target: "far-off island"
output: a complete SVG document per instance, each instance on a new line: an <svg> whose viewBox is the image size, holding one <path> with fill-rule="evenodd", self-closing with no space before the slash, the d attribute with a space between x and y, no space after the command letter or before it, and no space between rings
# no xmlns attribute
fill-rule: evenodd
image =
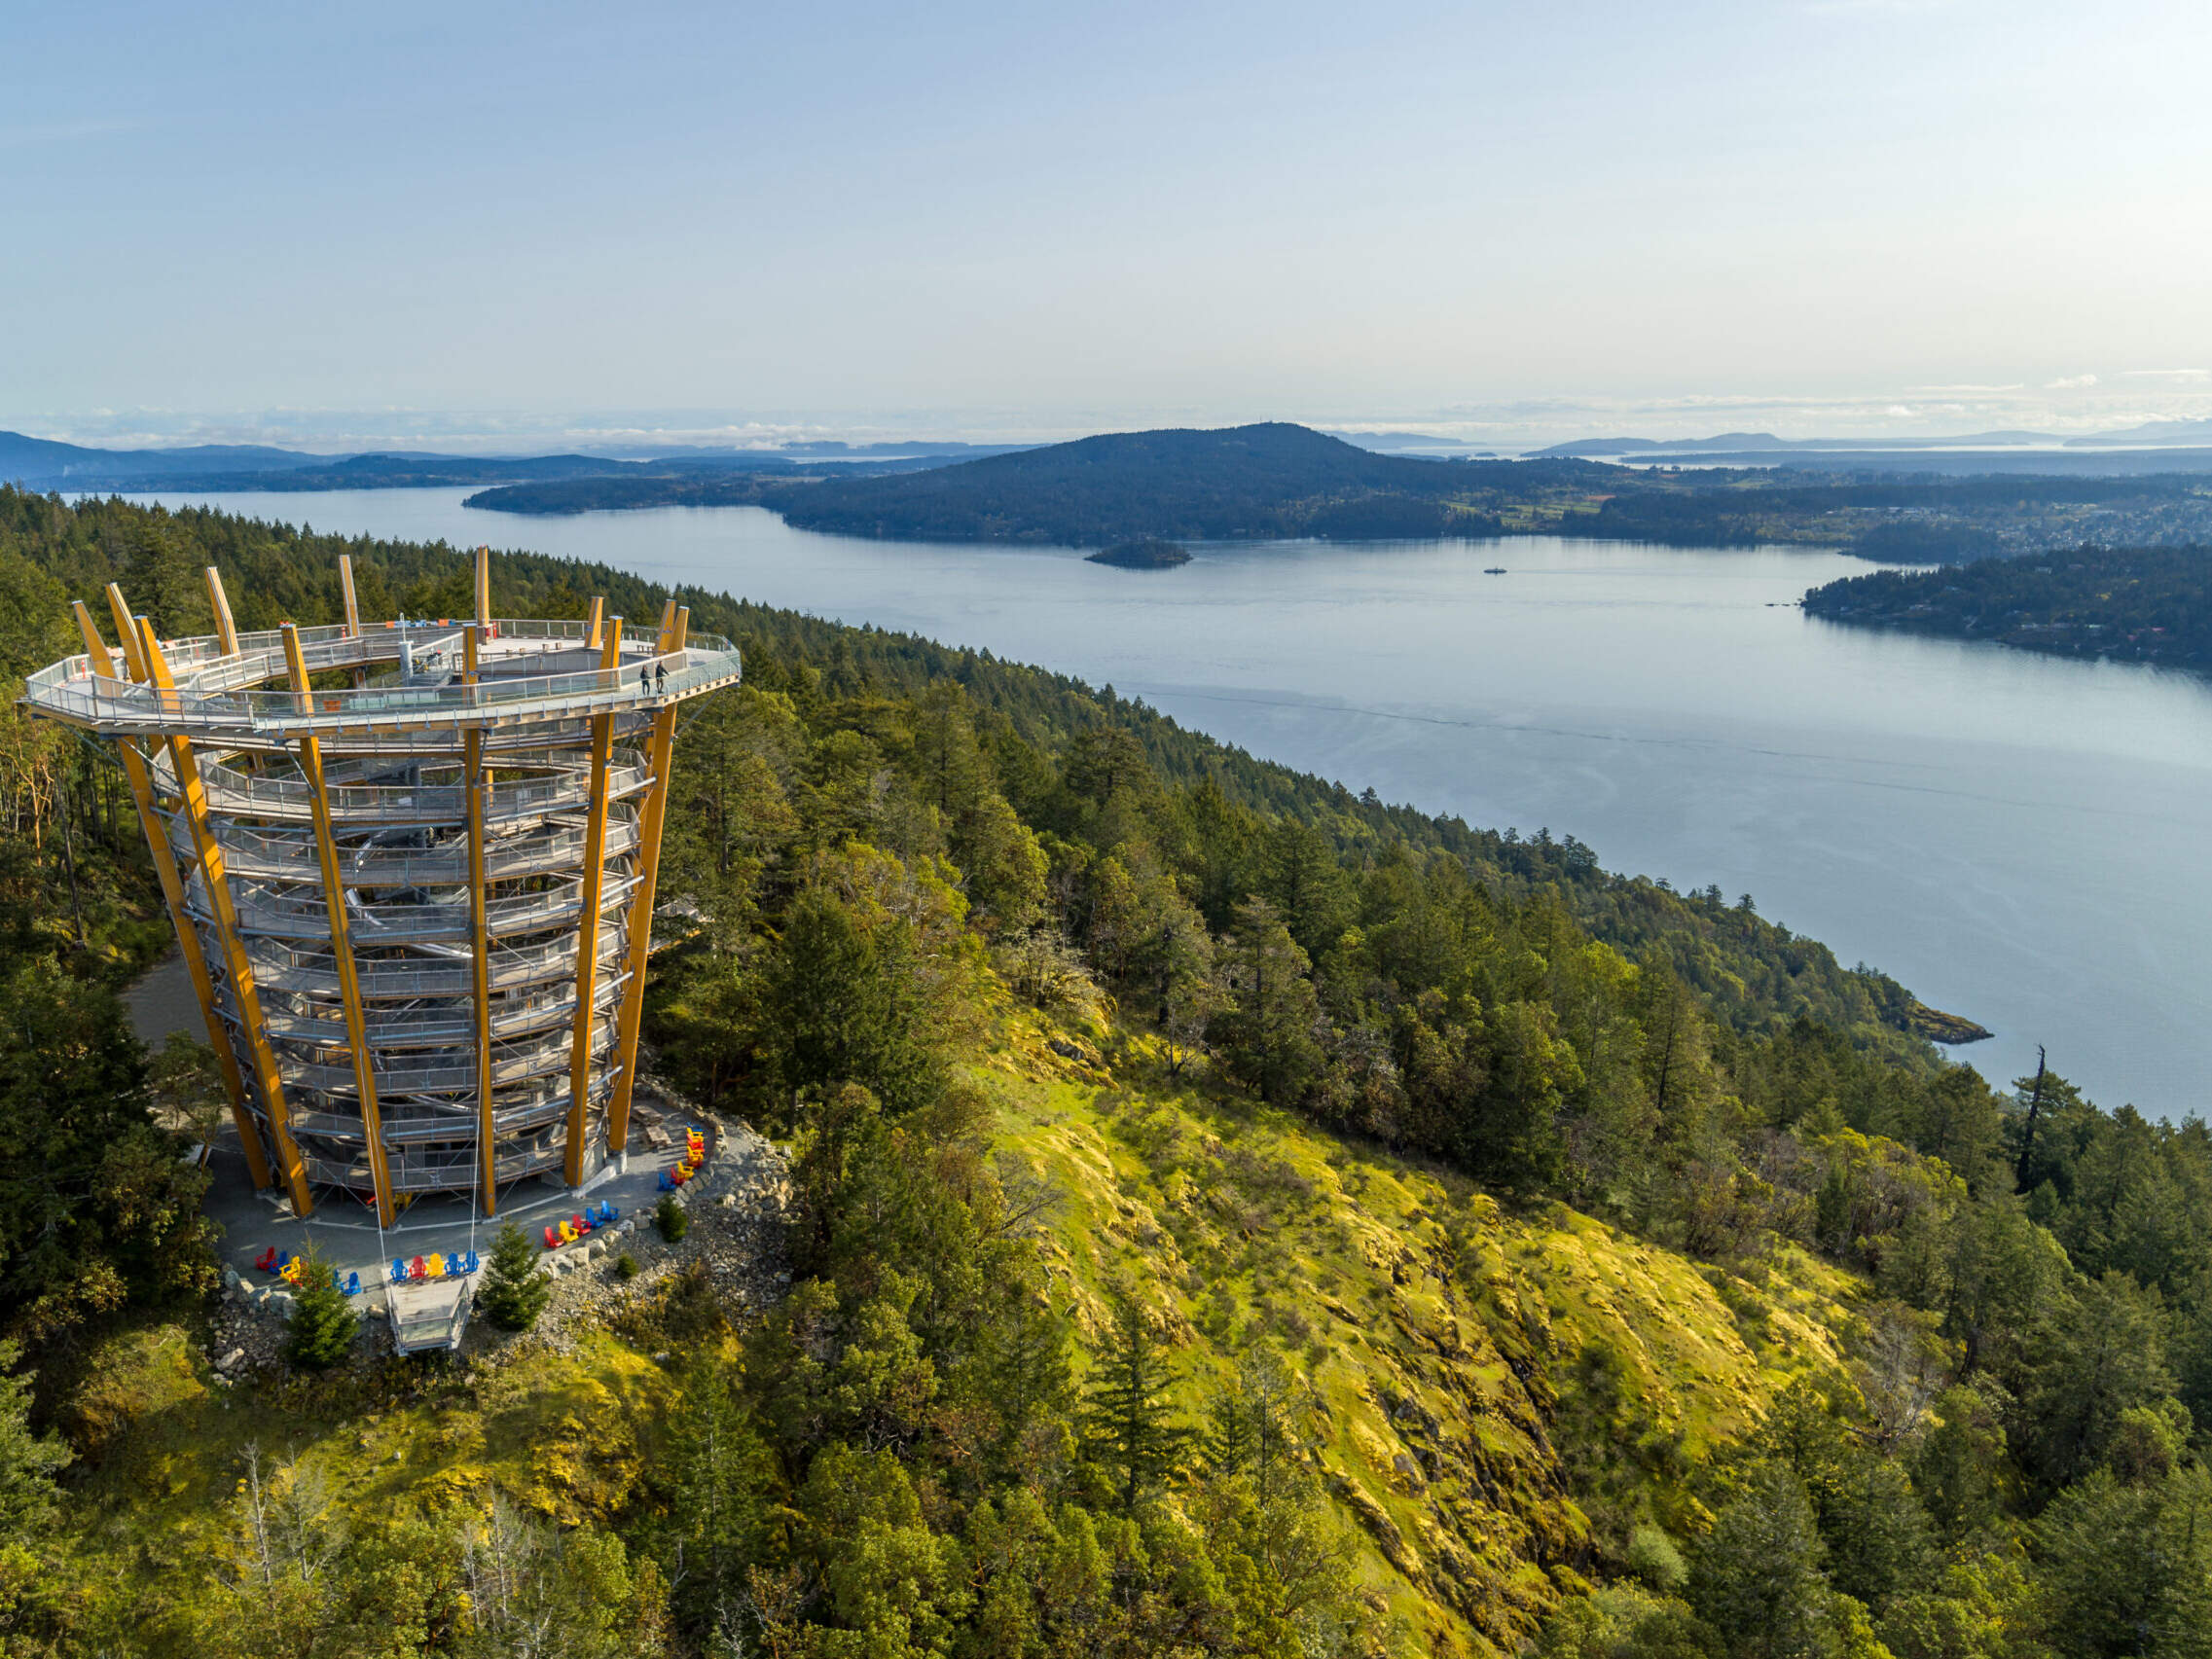
<svg viewBox="0 0 2212 1659"><path fill-rule="evenodd" d="M1089 561L1128 568L1144 569L1169 568L1189 562L1192 556L1181 545L1155 536L1117 542L1086 557Z"/></svg>

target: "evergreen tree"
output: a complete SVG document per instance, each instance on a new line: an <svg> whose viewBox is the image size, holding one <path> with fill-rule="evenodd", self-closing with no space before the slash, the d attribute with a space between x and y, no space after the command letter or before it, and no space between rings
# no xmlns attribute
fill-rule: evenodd
<svg viewBox="0 0 2212 1659"><path fill-rule="evenodd" d="M537 1268L537 1251L520 1228L511 1222L502 1227L493 1244L478 1301L488 1318L504 1330L519 1331L530 1328L543 1311L553 1291L550 1280Z"/></svg>
<svg viewBox="0 0 2212 1659"><path fill-rule="evenodd" d="M1159 931L1149 948L1153 985L1158 1000L1157 1020L1170 1075L1177 1077L1201 1044L1211 1023L1222 1012L1228 996L1217 976L1214 944L1201 916L1179 896L1173 896L1161 914Z"/></svg>
<svg viewBox="0 0 2212 1659"><path fill-rule="evenodd" d="M1134 1297L1124 1294L1114 1298L1114 1324L1106 1344L1094 1352L1095 1368L1083 1400L1085 1449L1093 1461L1106 1473L1123 1512L1134 1513L1142 1499L1177 1473L1192 1434L1173 1421L1174 1405L1166 1396L1176 1378L1161 1345Z"/></svg>
<svg viewBox="0 0 2212 1659"><path fill-rule="evenodd" d="M1298 1445L1291 1414L1291 1377L1280 1355L1261 1346L1240 1359L1235 1389L1215 1397L1209 1407L1210 1427L1204 1443L1208 1461L1220 1473L1250 1479L1254 1497L1264 1505L1282 1493Z"/></svg>
<svg viewBox="0 0 2212 1659"><path fill-rule="evenodd" d="M295 1307L288 1324L286 1355L295 1364L313 1369L324 1369L344 1359L350 1351L359 1330L359 1321L344 1294L333 1280L332 1270L312 1244L302 1255L302 1276L293 1290Z"/></svg>
<svg viewBox="0 0 2212 1659"><path fill-rule="evenodd" d="M670 1425L671 1501L668 1521L668 1576L677 1589L679 1618L697 1631L733 1625L744 1600L744 1569L760 1555L763 1494L770 1490L774 1473L767 1452L750 1425L739 1374L715 1358L702 1356L688 1370Z"/></svg>
<svg viewBox="0 0 2212 1659"><path fill-rule="evenodd" d="M655 1211L656 1224L666 1242L672 1244L679 1243L688 1231L689 1223L687 1211L672 1193L660 1199Z"/></svg>
<svg viewBox="0 0 2212 1659"><path fill-rule="evenodd" d="M1002 1280L987 1304L973 1367L981 1395L992 1404L997 1418L1000 1452L1012 1459L1031 1427L1040 1417L1064 1417L1070 1390L1069 1337L1066 1319L1049 1303L1049 1280L1033 1268Z"/></svg>
<svg viewBox="0 0 2212 1659"><path fill-rule="evenodd" d="M1757 1465L1736 1497L1720 1511L1714 1529L1695 1552L1687 1597L1701 1618L1722 1636L1732 1659L1816 1659L1829 1650L1826 1611L1831 1595L1821 1568L1824 1551L1811 1505L1798 1479L1782 1463Z"/></svg>
<svg viewBox="0 0 2212 1659"><path fill-rule="evenodd" d="M2047 1335L2044 1356L2023 1403L2029 1462L2048 1480L2058 1486L2083 1476L2101 1460L2107 1442L2124 1412L2171 1392L2175 1382L2165 1368L2162 1313L2157 1292L2144 1290L2123 1274L2110 1273L2078 1282L2072 1305Z"/></svg>
<svg viewBox="0 0 2212 1659"><path fill-rule="evenodd" d="M2035 1577L2036 1600L2048 1651L2072 1659L2205 1659L2212 1654L2212 1477L2192 1466L2129 1484L2101 1468L2050 1505L2036 1532L2039 1561Z"/></svg>
<svg viewBox="0 0 2212 1659"><path fill-rule="evenodd" d="M1285 813L1269 833L1261 858L1264 896L1275 905L1293 939L1311 956L1319 956L1333 944L1351 915L1351 898L1346 878L1327 836L1308 819Z"/></svg>
<svg viewBox="0 0 2212 1659"><path fill-rule="evenodd" d="M1231 1068L1269 1103L1291 1103L1300 1098L1321 1068L1323 1058L1317 1034L1324 1019L1308 973L1311 962L1267 900L1254 898L1240 906L1225 970L1236 1001L1232 1010L1216 1021Z"/></svg>
<svg viewBox="0 0 2212 1659"><path fill-rule="evenodd" d="M908 925L897 918L864 928L834 893L817 889L803 894L790 906L779 954L766 976L760 1030L765 1056L785 1091L853 1082L869 1089L892 1112L906 1111L933 1097L943 1077L933 1034L926 1026L929 1010L907 961Z"/></svg>
<svg viewBox="0 0 2212 1659"><path fill-rule="evenodd" d="M160 517L137 531L123 580L125 594L134 612L149 617L159 637L168 639L212 632L213 620L203 576L205 560L196 559L192 539Z"/></svg>
<svg viewBox="0 0 2212 1659"><path fill-rule="evenodd" d="M1146 786L1152 778L1142 742L1127 729L1116 726L1095 727L1078 735L1070 746L1062 775L1063 787L1078 801L1103 808L1120 790Z"/></svg>
<svg viewBox="0 0 2212 1659"><path fill-rule="evenodd" d="M29 1424L32 1377L13 1374L21 1352L17 1343L0 1340L0 1539L17 1537L45 1518L56 1497L53 1476L71 1460L72 1453L54 1437L34 1434Z"/></svg>

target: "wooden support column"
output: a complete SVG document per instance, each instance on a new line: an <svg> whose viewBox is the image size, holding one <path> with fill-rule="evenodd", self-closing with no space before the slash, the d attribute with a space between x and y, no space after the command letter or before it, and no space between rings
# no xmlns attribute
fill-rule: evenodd
<svg viewBox="0 0 2212 1659"><path fill-rule="evenodd" d="M486 858L487 812L490 784L484 766L483 729L473 725L464 732L464 793L466 808L468 877L470 895L475 1062L479 1096L479 1200L481 1211L488 1218L496 1212L495 1131L491 1055ZM475 686L478 672L478 631L472 628L464 631L464 685ZM483 593L480 557L479 595Z"/></svg>
<svg viewBox="0 0 2212 1659"><path fill-rule="evenodd" d="M629 977L620 1010L613 1064L618 1068L608 1113L607 1144L611 1153L625 1153L634 1086L644 983L648 964L658 865L670 780L677 705L671 701L656 712L651 730L649 759L653 779L641 812L638 847L638 883L630 907L626 961ZM668 601L656 644L657 655L682 649L688 628L688 610Z"/></svg>
<svg viewBox="0 0 2212 1659"><path fill-rule="evenodd" d="M609 766L615 717L612 706L593 719L588 816L583 860L583 903L577 935L576 1004L569 1069L571 1100L567 1123L564 1171L569 1187L582 1185L587 1142L592 1041L596 1024L596 987L602 894ZM604 624L600 669L619 682L622 618L616 617ZM595 635L602 631L598 621L602 600L596 598L593 602Z"/></svg>
<svg viewBox="0 0 2212 1659"><path fill-rule="evenodd" d="M197 927L189 914L183 883L156 799L151 769L133 739L119 739L117 747L185 962L224 1081L235 1126L257 1189L272 1185L272 1171L246 1100L244 1088L227 1028L223 1025ZM121 678L86 604L74 601L74 613L94 672L104 678ZM126 657L133 663L132 679L143 679L134 638Z"/></svg>
<svg viewBox="0 0 2212 1659"><path fill-rule="evenodd" d="M475 553L474 575L476 621L480 629L488 629L491 621L490 608L489 563L489 546L480 546Z"/></svg>
<svg viewBox="0 0 2212 1659"><path fill-rule="evenodd" d="M351 638L360 636L362 632L355 587L348 555L341 555L339 559L345 631L345 636Z"/></svg>
<svg viewBox="0 0 2212 1659"><path fill-rule="evenodd" d="M217 566L210 565L204 568L204 580L217 629L218 637L225 655L237 655L239 648L236 631L225 590Z"/></svg>
<svg viewBox="0 0 2212 1659"><path fill-rule="evenodd" d="M337 966L380 1225L389 1226L393 1218L393 1194L385 1147L381 1137L381 1116L343 883L318 738L307 733L298 738L298 757L308 787L329 922L330 942ZM282 639L291 685L303 714L311 708L309 679L294 624L282 624Z"/></svg>
<svg viewBox="0 0 2212 1659"><path fill-rule="evenodd" d="M223 854L210 821L207 795L190 740L179 734L166 739L181 799L225 959L226 972L248 1043L249 1054L274 1143L278 1169L298 1217L305 1219L314 1209L303 1161L291 1132L281 1082L228 884ZM149 618L133 618L149 679L157 692L173 692L175 683Z"/></svg>
<svg viewBox="0 0 2212 1659"><path fill-rule="evenodd" d="M605 601L603 595L595 595L591 600L587 619L588 625L587 648L597 650L600 647Z"/></svg>
<svg viewBox="0 0 2212 1659"><path fill-rule="evenodd" d="M359 638L362 632L355 589L349 556L342 554L339 559L339 570L341 579L345 633L347 638ZM364 688L368 681L368 670L364 665L353 669L353 682L356 689Z"/></svg>

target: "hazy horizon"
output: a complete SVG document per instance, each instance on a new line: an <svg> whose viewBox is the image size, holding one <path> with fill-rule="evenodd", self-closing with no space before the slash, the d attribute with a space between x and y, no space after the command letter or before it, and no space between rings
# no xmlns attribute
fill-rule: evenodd
<svg viewBox="0 0 2212 1659"><path fill-rule="evenodd" d="M1500 447L1616 434L1922 435L2019 426L2069 434L2212 412L2212 313L2200 282L2212 226L2172 206L2198 194L2212 123L2200 91L2212 18L2180 4L2079 8L1969 0L1811 0L1547 12L1503 6L1115 8L1021 16L974 6L753 14L692 6L393 8L322 15L270 9L44 8L15 18L0 154L26 234L0 247L0 426L88 443L272 442L309 448L891 438L1035 440L1141 426L1289 418L1320 426L1415 428Z"/></svg>

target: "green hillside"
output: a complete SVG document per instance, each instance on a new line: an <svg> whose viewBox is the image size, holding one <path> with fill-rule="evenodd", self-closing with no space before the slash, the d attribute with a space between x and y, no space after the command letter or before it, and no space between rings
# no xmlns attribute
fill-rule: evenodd
<svg viewBox="0 0 2212 1659"><path fill-rule="evenodd" d="M112 989L162 938L134 831L91 750L9 711L0 755L0 1619L8 1655L1336 1655L1531 1652L1551 1659L2197 1655L2212 1622L2212 1487L2197 1423L2212 1420L2212 1135L2092 1105L2053 1072L2002 1093L1905 1031L1906 993L1732 904L1610 877L1578 843L1506 840L1251 761L1115 698L1033 669L693 595L694 624L740 639L746 685L700 704L679 744L662 885L691 920L654 961L647 1032L663 1078L784 1147L779 1253L733 1286L721 1209L591 1318L570 1309L460 1367L351 1358L214 1376L213 1263L183 1132L209 1098L193 1044L149 1059L128 1034ZM220 563L245 610L326 620L343 544L376 608L451 615L466 572L453 550L328 540L227 518L0 494L0 648L16 670L58 647L62 600L114 576L173 633L193 629L198 566ZM643 616L661 595L633 577L514 556L493 564L501 609L571 615L594 590Z"/></svg>

